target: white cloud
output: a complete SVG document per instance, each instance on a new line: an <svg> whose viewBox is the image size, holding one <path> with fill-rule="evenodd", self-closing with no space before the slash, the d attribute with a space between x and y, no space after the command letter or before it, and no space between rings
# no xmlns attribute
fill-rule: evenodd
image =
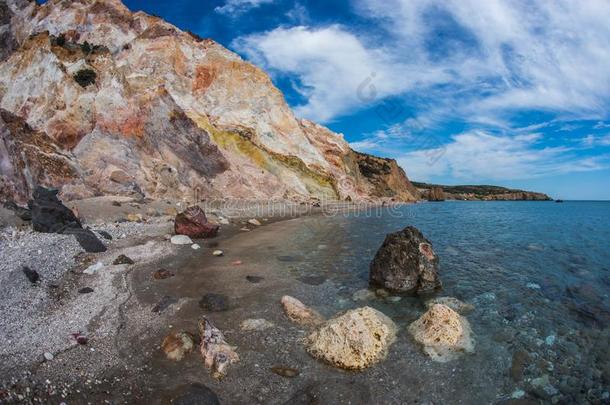
<svg viewBox="0 0 610 405"><path fill-rule="evenodd" d="M240 15L250 10L258 7L264 4L268 4L274 2L274 0L226 0L225 4L221 6L215 8L215 12L217 13L235 17Z"/></svg>
<svg viewBox="0 0 610 405"><path fill-rule="evenodd" d="M235 47L265 68L298 77L301 85L298 89L309 101L297 109L298 114L326 122L371 102L357 98L358 87L374 72L378 74L372 82L377 92L374 102L389 96L408 94L427 101L425 105L441 114L487 125L505 122L506 115L516 110L537 109L578 118L587 117L606 118L610 105L610 23L610 2L603 0L540 0L533 2L502 0L355 0L357 12L377 26L375 31L386 30L382 43L361 29L355 34L343 26L278 28L274 30L241 38L234 43Z"/></svg>
<svg viewBox="0 0 610 405"><path fill-rule="evenodd" d="M450 177L465 182L497 181L534 178L571 172L593 171L609 167L610 156L586 157L578 157L569 147L544 147L540 146L541 134L526 134L511 136L500 136L477 130L453 136L451 142L441 147L416 151L404 154L398 158L399 164L409 169L408 174L412 179L426 181L436 177Z"/></svg>
<svg viewBox="0 0 610 405"><path fill-rule="evenodd" d="M610 146L610 134L604 135L596 135L590 134L583 138L581 143L585 147L589 148L599 146Z"/></svg>
<svg viewBox="0 0 610 405"><path fill-rule="evenodd" d="M337 25L315 29L302 26L286 28L281 27L265 33L247 36L234 41L233 46L256 63L272 71L298 76L300 85L295 89L308 100L306 104L295 108L299 116L318 121L326 122L359 106L380 100L385 97L448 79L448 75L437 69L405 63L394 58L389 50L365 46L358 37Z"/></svg>

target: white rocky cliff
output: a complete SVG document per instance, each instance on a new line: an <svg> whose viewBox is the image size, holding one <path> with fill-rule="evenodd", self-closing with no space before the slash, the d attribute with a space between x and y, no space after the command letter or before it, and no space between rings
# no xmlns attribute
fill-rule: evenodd
<svg viewBox="0 0 610 405"><path fill-rule="evenodd" d="M342 137L317 124L295 118L283 96L264 72L213 41L184 32L160 19L141 12L132 13L119 0L52 0L42 5L25 0L0 0L0 110L0 199L26 200L35 184L59 187L64 198L80 198L103 194L144 196L155 198L192 198L195 193L202 198L283 198L301 200L312 198L366 200L392 199L412 202L419 194L395 161L353 152Z"/></svg>

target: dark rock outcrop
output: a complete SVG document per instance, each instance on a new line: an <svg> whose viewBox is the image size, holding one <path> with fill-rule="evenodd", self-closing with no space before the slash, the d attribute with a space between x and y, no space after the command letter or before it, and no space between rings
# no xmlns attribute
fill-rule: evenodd
<svg viewBox="0 0 610 405"><path fill-rule="evenodd" d="M82 225L71 210L64 205L57 197L58 191L54 189L48 189L39 186L34 190L33 199L28 202L32 217L32 223L34 231L45 233L62 233L68 229L82 229Z"/></svg>
<svg viewBox="0 0 610 405"><path fill-rule="evenodd" d="M409 226L401 231L387 235L382 245L376 254L370 266L369 280L372 285L379 286L391 291L398 292L423 294L432 292L442 286L438 275L439 259L433 250L432 245L416 227Z"/></svg>
<svg viewBox="0 0 610 405"><path fill-rule="evenodd" d="M198 206L192 206L187 208L184 212L178 214L175 219L175 233L179 235L185 235L191 238L208 238L216 236L220 226L208 222L207 218L203 210Z"/></svg>
<svg viewBox="0 0 610 405"><path fill-rule="evenodd" d="M58 190L53 189L49 189L39 186L34 189L33 199L28 202L28 206L31 213L33 230L38 232L47 233L73 234L83 249L88 252L97 253L106 251L106 247L91 230L83 229L82 225L74 213L57 198Z"/></svg>

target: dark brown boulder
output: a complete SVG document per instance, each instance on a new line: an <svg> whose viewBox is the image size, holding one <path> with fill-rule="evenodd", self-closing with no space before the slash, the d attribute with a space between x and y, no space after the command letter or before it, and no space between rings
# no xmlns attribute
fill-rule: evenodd
<svg viewBox="0 0 610 405"><path fill-rule="evenodd" d="M393 292L414 293L420 294L429 293L442 287L438 274L439 260L433 249L431 244L422 234L419 230L410 226L401 231L387 235L382 245L371 262L369 278L370 284L382 287Z"/></svg>
<svg viewBox="0 0 610 405"><path fill-rule="evenodd" d="M193 206L188 208L183 212L178 214L175 219L175 233L179 235L185 235L191 238L208 238L216 236L220 226L208 222L204 211L198 206Z"/></svg>

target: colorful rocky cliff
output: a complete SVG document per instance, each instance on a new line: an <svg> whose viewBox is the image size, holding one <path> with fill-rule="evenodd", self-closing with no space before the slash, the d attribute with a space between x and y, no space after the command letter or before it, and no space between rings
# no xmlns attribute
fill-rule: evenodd
<svg viewBox="0 0 610 405"><path fill-rule="evenodd" d="M155 198L259 198L357 200L393 199L399 201L418 200L418 192L395 161L361 154L353 151L340 135L314 123L296 118L279 91L263 71L213 41L182 31L161 19L141 12L133 13L118 0L51 0L42 5L26 0L0 0L0 107L2 111L0 147L0 199L26 200L36 183L60 188L63 198L80 198L104 194L143 196Z"/></svg>

